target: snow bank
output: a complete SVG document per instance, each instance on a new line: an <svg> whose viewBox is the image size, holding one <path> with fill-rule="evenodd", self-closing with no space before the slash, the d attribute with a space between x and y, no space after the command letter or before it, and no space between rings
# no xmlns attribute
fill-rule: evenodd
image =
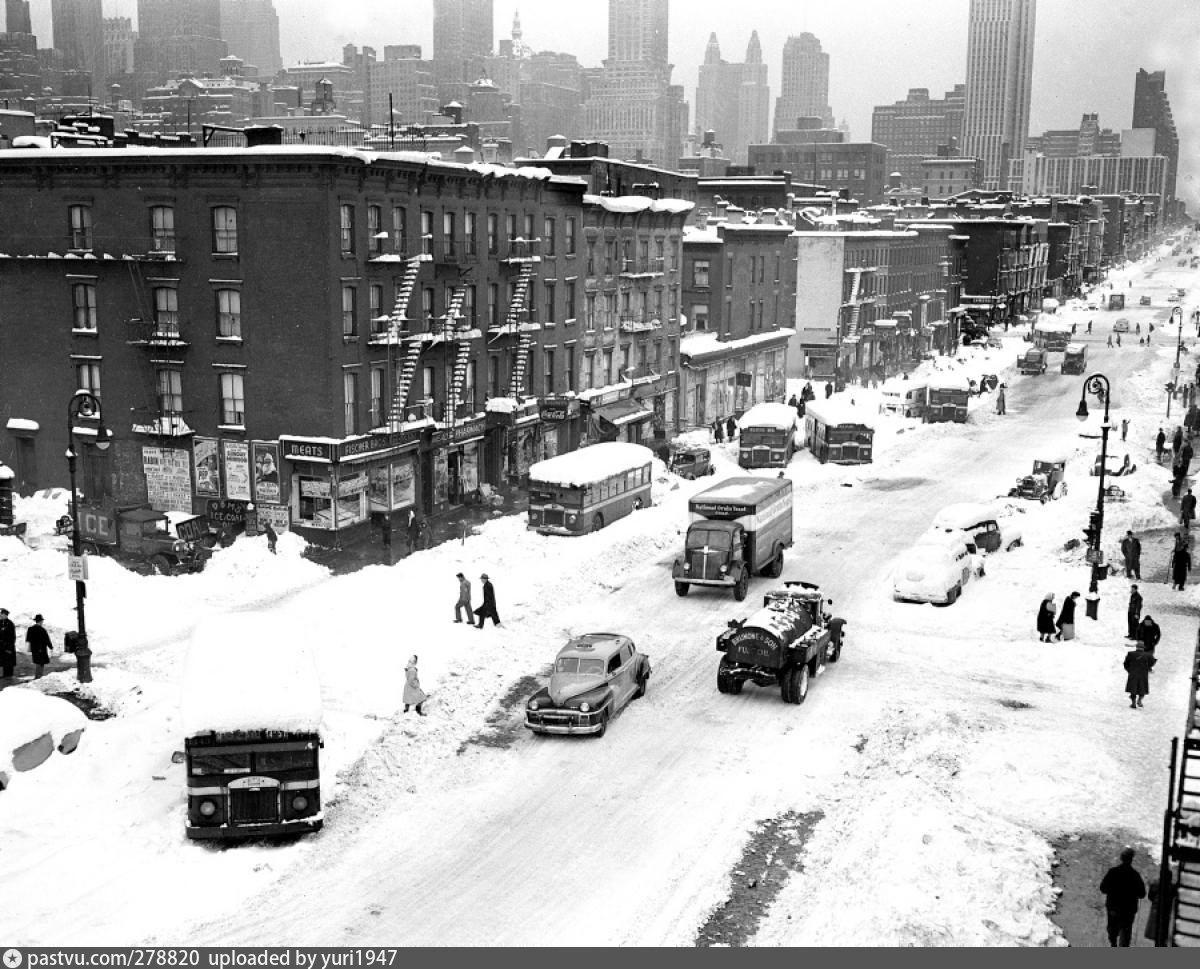
<svg viewBox="0 0 1200 969"><path fill-rule="evenodd" d="M313 657L305 642L305 630L288 628L259 614L239 613L209 620L194 632L184 675L181 725L186 737L211 732L270 730L293 732L318 732L322 722L322 709L320 689Z"/></svg>
<svg viewBox="0 0 1200 969"><path fill-rule="evenodd" d="M50 734L56 747L68 732L85 728L88 722L83 713L68 700L46 695L39 691L20 687L10 687L0 692L0 773L11 774L13 751L46 733Z"/></svg>
<svg viewBox="0 0 1200 969"><path fill-rule="evenodd" d="M635 469L651 463L654 457L653 453L644 446L620 442L608 442L590 446L533 464L529 472L531 482L572 487L581 487L621 472Z"/></svg>

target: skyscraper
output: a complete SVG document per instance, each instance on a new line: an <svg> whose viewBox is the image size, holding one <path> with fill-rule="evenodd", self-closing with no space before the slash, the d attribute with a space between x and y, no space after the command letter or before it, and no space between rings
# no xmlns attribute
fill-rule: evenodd
<svg viewBox="0 0 1200 969"><path fill-rule="evenodd" d="M433 0L433 58L434 77L439 97L443 103L453 100L465 102L469 85L480 78L484 59L492 55L494 45L493 0Z"/></svg>
<svg viewBox="0 0 1200 969"><path fill-rule="evenodd" d="M137 70L146 75L149 83L159 83L177 74L218 75L221 59L226 53L226 46L221 37L220 16L220 0L138 0L138 38L136 48Z"/></svg>
<svg viewBox="0 0 1200 969"><path fill-rule="evenodd" d="M12 34L32 34L29 0L6 0L6 11L5 32Z"/></svg>
<svg viewBox="0 0 1200 969"><path fill-rule="evenodd" d="M963 154L980 158L984 189L1001 189L1009 186L1009 161L1021 158L1027 137L1030 111L1036 0L970 0L965 115L963 125Z"/></svg>
<svg viewBox="0 0 1200 969"><path fill-rule="evenodd" d="M79 71L91 75L91 90L94 97L103 98L106 66L101 0L52 0L51 7L54 47L62 53L64 67L68 70Z"/></svg>
<svg viewBox="0 0 1200 969"><path fill-rule="evenodd" d="M1175 200L1179 150L1179 141L1171 110L1170 102L1165 90L1165 71L1148 72L1140 68L1136 74L1132 128L1153 128L1155 132L1154 152L1167 158L1167 170L1166 201Z"/></svg>
<svg viewBox="0 0 1200 969"><path fill-rule="evenodd" d="M723 145L727 157L739 164L746 164L748 145L765 141L768 133L770 104L770 94L767 82L767 68L762 59L762 52L757 31L752 31L744 63L728 63L721 58L716 33L710 36L704 62L700 67L695 106L695 128L701 134L710 129L715 132L717 142Z"/></svg>
<svg viewBox="0 0 1200 969"><path fill-rule="evenodd" d="M682 152L683 137L687 127L687 107L681 86L670 84L672 66L668 61L668 0L609 0L608 56L605 60L602 75L591 85L591 95L586 105L586 130L597 139L608 142L612 157L627 159L642 156L663 167L675 167Z"/></svg>
<svg viewBox="0 0 1200 969"><path fill-rule="evenodd" d="M780 95L776 102L774 132L796 128L799 117L820 117L825 128L834 127L833 116L829 103L829 55L822 51L819 39L813 34L806 32L796 36L789 36L783 47Z"/></svg>
<svg viewBox="0 0 1200 969"><path fill-rule="evenodd" d="M259 68L261 77L273 77L282 67L279 36L279 21L273 0L220 0L220 31L228 52Z"/></svg>

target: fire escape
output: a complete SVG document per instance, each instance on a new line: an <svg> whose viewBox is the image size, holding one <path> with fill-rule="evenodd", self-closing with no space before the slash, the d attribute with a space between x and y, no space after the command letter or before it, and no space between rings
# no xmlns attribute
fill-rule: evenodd
<svg viewBox="0 0 1200 969"><path fill-rule="evenodd" d="M191 431L180 412L164 407L170 396L159 385L159 360L168 353L178 368L182 368L182 356L191 346L182 336L178 306L161 308L147 292L147 281L142 268L142 261L159 262L164 261L164 252L152 251L144 255L125 256L138 317L129 319L130 333L125 343L150 351L145 392L147 406L139 410L149 418L134 421L133 429L137 432L155 434L164 442ZM163 287L165 292L176 294L175 286ZM167 373L177 367L167 367Z"/></svg>
<svg viewBox="0 0 1200 969"><path fill-rule="evenodd" d="M1200 948L1200 634L1198 636L1189 691L1188 717L1183 738L1177 789L1172 787L1164 828L1164 873L1169 875L1172 862L1175 867L1173 883L1168 885L1170 913L1165 942L1169 945Z"/></svg>
<svg viewBox="0 0 1200 969"><path fill-rule="evenodd" d="M514 351L508 396L519 400L524 386L529 363L530 352L535 342L529 332L537 328L535 324L522 322L529 307L532 283L537 265L542 260L538 255L513 255L508 257L504 262L518 267L512 298L503 325L492 330L490 343L504 336L516 335L517 341Z"/></svg>
<svg viewBox="0 0 1200 969"><path fill-rule="evenodd" d="M408 397L423 347L422 335L409 333L407 327L408 320L407 316L408 306L415 288L422 263L430 260L430 256L422 254L407 260L385 336L388 347L388 370L393 376L393 394L388 420L389 429L395 431L405 419L405 410Z"/></svg>
<svg viewBox="0 0 1200 969"><path fill-rule="evenodd" d="M861 308L859 297L861 292L864 270L860 268L851 269L852 279L851 290L849 298L850 316L844 342L853 344L859 341L858 331Z"/></svg>

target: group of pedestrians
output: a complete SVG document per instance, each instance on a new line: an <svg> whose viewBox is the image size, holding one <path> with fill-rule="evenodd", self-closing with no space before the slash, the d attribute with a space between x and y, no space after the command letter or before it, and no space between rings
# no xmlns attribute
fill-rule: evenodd
<svg viewBox="0 0 1200 969"><path fill-rule="evenodd" d="M788 405L796 409L798 416L802 418L806 416L807 403L815 399L816 394L812 387L811 382L806 382L798 398L794 393L788 400Z"/></svg>
<svg viewBox="0 0 1200 969"><path fill-rule="evenodd" d="M35 615L33 624L27 629L25 639L34 666L35 678L41 678L44 674L53 650L53 645L48 632L44 627L44 617L40 613ZM0 680L12 680L15 674L16 658L16 628L10 617L8 608L0 608Z"/></svg>
<svg viewBox="0 0 1200 969"><path fill-rule="evenodd" d="M725 419L718 419L714 421L711 427L715 443L720 444L725 442L726 438L731 442L734 441L737 435L738 427L736 419L732 416Z"/></svg>
<svg viewBox="0 0 1200 969"><path fill-rule="evenodd" d="M473 609L471 583L461 571L456 576L459 586L459 595L455 607L455 623L462 623L465 609L466 621L473 623L472 616L478 617L477 629L482 629L486 619L491 618L494 626L501 626L497 607L494 588L487 573L481 574L483 600L479 607Z"/></svg>
<svg viewBox="0 0 1200 969"><path fill-rule="evenodd" d="M1080 596L1077 590L1067 596L1056 616L1055 594L1050 592L1045 596L1039 608L1036 623L1041 642L1068 641L1075 638L1075 614L1077 601Z"/></svg>

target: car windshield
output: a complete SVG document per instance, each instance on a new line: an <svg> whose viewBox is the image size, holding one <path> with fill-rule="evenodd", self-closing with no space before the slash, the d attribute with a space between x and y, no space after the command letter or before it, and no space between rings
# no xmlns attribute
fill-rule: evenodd
<svg viewBox="0 0 1200 969"><path fill-rule="evenodd" d="M603 659L585 658L568 656L558 658L554 672L561 674L604 675L604 663Z"/></svg>
<svg viewBox="0 0 1200 969"><path fill-rule="evenodd" d="M723 530L700 528L693 528L687 533L686 548L694 549L708 548L715 551L724 551L729 549L731 532Z"/></svg>

